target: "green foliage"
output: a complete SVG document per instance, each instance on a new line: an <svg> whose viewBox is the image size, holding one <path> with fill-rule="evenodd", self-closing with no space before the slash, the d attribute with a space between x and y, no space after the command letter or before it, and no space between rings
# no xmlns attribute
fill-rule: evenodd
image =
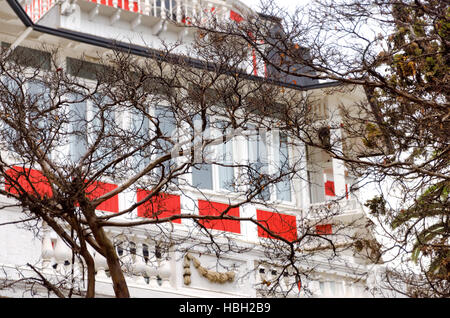
<svg viewBox="0 0 450 318"><path fill-rule="evenodd" d="M421 256L427 257L431 260L427 270L427 274L435 279L450 280L450 248L449 244L450 234L450 204L449 200L450 182L441 182L430 187L419 197L415 203L407 209L400 212L394 219L390 225L394 229L403 226L407 227L420 221L423 225L422 229L416 235L416 239L412 250L411 259L417 263Z"/></svg>
<svg viewBox="0 0 450 318"><path fill-rule="evenodd" d="M382 215L386 215L387 211L386 206L386 202L384 198L380 196L377 196L372 199L368 200L365 204L365 206L369 208L371 214L375 215L376 216Z"/></svg>

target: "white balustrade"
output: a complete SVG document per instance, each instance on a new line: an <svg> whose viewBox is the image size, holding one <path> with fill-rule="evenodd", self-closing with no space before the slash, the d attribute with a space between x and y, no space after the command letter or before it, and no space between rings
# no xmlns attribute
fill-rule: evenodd
<svg viewBox="0 0 450 318"><path fill-rule="evenodd" d="M140 240L137 236L135 236L134 241L136 245L136 247L135 245L136 251L134 257L134 262L132 265L132 271L134 275L135 281L137 283L145 284L146 265L144 257L144 242Z"/></svg>
<svg viewBox="0 0 450 318"><path fill-rule="evenodd" d="M23 0L25 1L20 1L20 3L24 8L25 11L35 24L40 18L41 18L56 4L56 0L43 0L39 1L27 0Z"/></svg>
<svg viewBox="0 0 450 318"><path fill-rule="evenodd" d="M95 275L99 278L107 278L106 271L108 268L107 262L105 257L99 253L97 252L93 252L95 253L94 255L95 269L97 274Z"/></svg>
<svg viewBox="0 0 450 318"><path fill-rule="evenodd" d="M149 260L146 267L146 274L148 278L149 282L148 281L149 287L155 288L160 286L159 285L157 281L158 273L158 266L155 264L154 264Z"/></svg>
<svg viewBox="0 0 450 318"><path fill-rule="evenodd" d="M334 216L357 211L362 211L361 207L357 200L353 199L347 200L343 199L338 201L331 201L316 203L310 205L309 212L311 217L323 218L325 217Z"/></svg>
<svg viewBox="0 0 450 318"><path fill-rule="evenodd" d="M161 286L165 288L169 288L171 287L170 280L172 272L172 271L169 260L167 259L165 259L161 261L159 268L159 277L160 277L162 281L162 285Z"/></svg>
<svg viewBox="0 0 450 318"><path fill-rule="evenodd" d="M280 266L273 265L269 264L258 264L257 271L256 286L259 292L263 296L270 296L268 292L272 293L270 294L277 293L284 296L297 296L299 291L294 273L290 267L284 268Z"/></svg>
<svg viewBox="0 0 450 318"><path fill-rule="evenodd" d="M71 263L72 255L72 251L70 247L65 243L61 237L57 236L56 241L54 248L54 256L57 267L56 269L61 272L66 273L67 273L68 267Z"/></svg>
<svg viewBox="0 0 450 318"><path fill-rule="evenodd" d="M53 247L50 234L51 232L47 224L43 223L43 234L41 252L42 268L45 270L50 269L52 264L52 259L54 255Z"/></svg>

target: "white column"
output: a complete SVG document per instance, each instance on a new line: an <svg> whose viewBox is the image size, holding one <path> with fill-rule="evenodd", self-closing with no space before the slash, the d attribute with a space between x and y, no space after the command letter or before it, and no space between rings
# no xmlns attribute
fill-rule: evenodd
<svg viewBox="0 0 450 318"><path fill-rule="evenodd" d="M97 271L96 277L98 278L107 279L106 271L108 268L107 262L105 257L99 253L100 252L95 251L94 258L96 273Z"/></svg>
<svg viewBox="0 0 450 318"><path fill-rule="evenodd" d="M241 224L242 232L245 236L248 241L252 242L256 242L258 239L258 228L253 222L249 221L242 221ZM256 209L254 205L250 205L246 204L248 205L241 206L241 217L245 218L249 218L253 217L256 221L257 218L256 213Z"/></svg>
<svg viewBox="0 0 450 318"><path fill-rule="evenodd" d="M45 269L49 269L51 266L51 260L54 254L53 249L52 243L51 241L50 230L48 226L44 221L42 226L43 228L42 248L41 255L42 263L42 267L45 271Z"/></svg>
<svg viewBox="0 0 450 318"><path fill-rule="evenodd" d="M296 205L303 210L301 211L307 211L311 203L310 199L309 190L310 192L308 178L307 163L306 146L302 143L295 146L295 152L296 158L292 158L298 163L298 180L296 176L297 182L293 183L295 188L296 183L299 188L298 190L299 196L295 199L299 200Z"/></svg>
<svg viewBox="0 0 450 318"><path fill-rule="evenodd" d="M332 158L333 175L334 179L335 194L337 199L345 198L345 166L343 161L335 158ZM342 154L342 144L341 133L340 129L335 129L331 131L331 138L333 149L337 154Z"/></svg>

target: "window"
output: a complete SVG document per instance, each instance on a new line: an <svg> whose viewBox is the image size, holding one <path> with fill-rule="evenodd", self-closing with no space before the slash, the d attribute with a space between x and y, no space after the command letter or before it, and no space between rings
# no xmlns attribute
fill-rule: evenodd
<svg viewBox="0 0 450 318"><path fill-rule="evenodd" d="M0 109L2 116L6 122L2 120L1 124L3 141L10 150L14 151L13 147L22 147L22 144L14 144L22 130L26 129L28 134L32 135L36 142L45 142L49 135L51 130L54 129L51 122L47 120L46 116L50 116L47 112L43 112L51 107L51 96L49 88L43 83L37 80L30 80L25 82L20 89L15 80L10 80L5 76L0 79L2 85L6 86L8 90L12 93L1 97L0 103L2 107ZM12 127L11 125L17 124L24 128L19 130L15 127ZM17 111L16 103L23 104L19 107L24 111ZM21 97L22 88L26 96ZM9 119L10 123L6 123Z"/></svg>
<svg viewBox="0 0 450 318"><path fill-rule="evenodd" d="M136 109L132 109L130 112L130 120L131 138L136 141L135 145L138 147L148 141L150 136L149 131L149 119L144 113L139 111ZM148 146L144 149L139 149L133 156L133 168L138 171L145 168L150 162L150 151Z"/></svg>
<svg viewBox="0 0 450 318"><path fill-rule="evenodd" d="M0 118L2 119L0 123L0 141L6 149L13 150L11 147L18 138L17 131L6 122L14 117L14 110L15 98L20 99L21 97L21 91L18 86L16 82L5 76L0 76L0 85L12 93L10 94L4 94L0 95Z"/></svg>
<svg viewBox="0 0 450 318"><path fill-rule="evenodd" d="M160 131L161 135L158 140L157 147L155 151L156 155L164 155L170 152L176 142L176 136L177 122L174 114L169 107L160 106L156 106L155 109L154 117L157 123L157 127ZM175 161L173 158L162 163L159 169L156 169L158 177L162 177L166 176L174 169L175 165ZM164 176L162 174L164 169Z"/></svg>
<svg viewBox="0 0 450 318"><path fill-rule="evenodd" d="M222 121L218 123L218 127L223 137L223 142L217 146L218 162L218 170L219 188L230 191L234 190L234 179L233 156L233 142L232 138L226 137L231 134L231 128L229 127L229 123Z"/></svg>
<svg viewBox="0 0 450 318"><path fill-rule="evenodd" d="M98 147L94 153L94 160L100 164L100 168L110 162L115 155L114 152L114 136L116 128L116 115L114 109L115 106L109 98L104 96L95 96L95 100L91 102L91 119L89 127L88 127L90 143L93 143L100 139Z"/></svg>
<svg viewBox="0 0 450 318"><path fill-rule="evenodd" d="M199 154L194 153L195 161L200 154L202 163L195 163L192 168L192 186L201 189L206 189L213 190L213 177L212 164L207 162L208 155L212 148L208 146ZM199 115L195 115L193 120L194 124L194 145L202 142L203 139L208 139L211 137L210 130L210 124L208 120L207 126L204 132L202 132L202 122ZM199 152L199 147L195 147L194 152Z"/></svg>
<svg viewBox="0 0 450 318"><path fill-rule="evenodd" d="M263 176L268 174L268 155L267 136L267 132L263 130L256 131L256 127L252 125L249 128L251 133L248 138L248 163L250 168L248 172L251 184L253 184L259 187L263 185L265 178L260 178ZM263 191L259 194L258 198L266 201L270 199L270 187L266 186ZM255 183L256 180L260 180L263 181L259 183L257 182Z"/></svg>
<svg viewBox="0 0 450 318"><path fill-rule="evenodd" d="M71 120L70 130L69 134L70 138L70 157L73 163L79 161L84 154L87 148L87 123L86 119L87 107L87 101L82 99L82 95L72 95L70 99L69 112L69 116L68 116Z"/></svg>
<svg viewBox="0 0 450 318"><path fill-rule="evenodd" d="M192 176L193 186L201 189L233 191L235 186L233 151L233 146L232 129L226 120L218 119L213 122L208 121L206 130L201 134L201 120L197 117L194 123L195 129L194 144L199 144L203 138L205 140L212 140L214 145L206 145L202 152L200 147L196 147L194 156L197 161L201 157L202 163L196 163L192 168ZM197 153L201 150L201 154ZM216 141L222 141L217 143Z"/></svg>
<svg viewBox="0 0 450 318"><path fill-rule="evenodd" d="M97 74L101 74L111 70L107 69L106 66L85 61L67 57L66 60L67 69L67 73L74 76L83 78L91 80L96 80Z"/></svg>
<svg viewBox="0 0 450 318"><path fill-rule="evenodd" d="M14 49L14 51L6 58L12 61L17 64L43 70L50 70L51 66L51 55L49 52L45 52L38 50L25 47L19 46ZM9 48L11 45L5 42L2 42L1 44L3 51Z"/></svg>
<svg viewBox="0 0 450 318"><path fill-rule="evenodd" d="M275 153L275 157L277 157L278 169L283 175L280 182L277 183L276 186L277 199L283 201L291 201L291 187L289 175L289 156L288 139L286 134L280 133L279 136L279 149Z"/></svg>
<svg viewBox="0 0 450 318"><path fill-rule="evenodd" d="M80 159L86 152L88 146L98 141L98 145L92 155L93 163L100 168L109 163L115 155L114 146L114 138L116 122L116 114L111 100L106 97L95 96L95 100L87 99L80 95L73 94L69 99L69 118L71 118L70 151L70 157L74 162Z"/></svg>

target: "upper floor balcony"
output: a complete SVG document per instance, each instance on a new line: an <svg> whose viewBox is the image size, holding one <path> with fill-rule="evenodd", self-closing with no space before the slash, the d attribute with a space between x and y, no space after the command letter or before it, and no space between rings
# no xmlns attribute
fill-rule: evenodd
<svg viewBox="0 0 450 318"><path fill-rule="evenodd" d="M66 1L44 0L23 0L19 1L33 22L37 23L55 6L61 5L61 13L65 14L69 14L71 10L77 10L76 6L80 6L80 10L90 12L89 18L92 20L98 15L104 15L119 18L117 12L123 13L125 21L134 14L141 15L144 19L147 17L157 19L167 20L178 23L183 23L189 25L191 20L198 17L200 22L205 22L208 15L214 17L218 22L233 20L237 22L241 22L247 14L253 13L251 9L242 2L237 0L134 0L94 0Z"/></svg>

